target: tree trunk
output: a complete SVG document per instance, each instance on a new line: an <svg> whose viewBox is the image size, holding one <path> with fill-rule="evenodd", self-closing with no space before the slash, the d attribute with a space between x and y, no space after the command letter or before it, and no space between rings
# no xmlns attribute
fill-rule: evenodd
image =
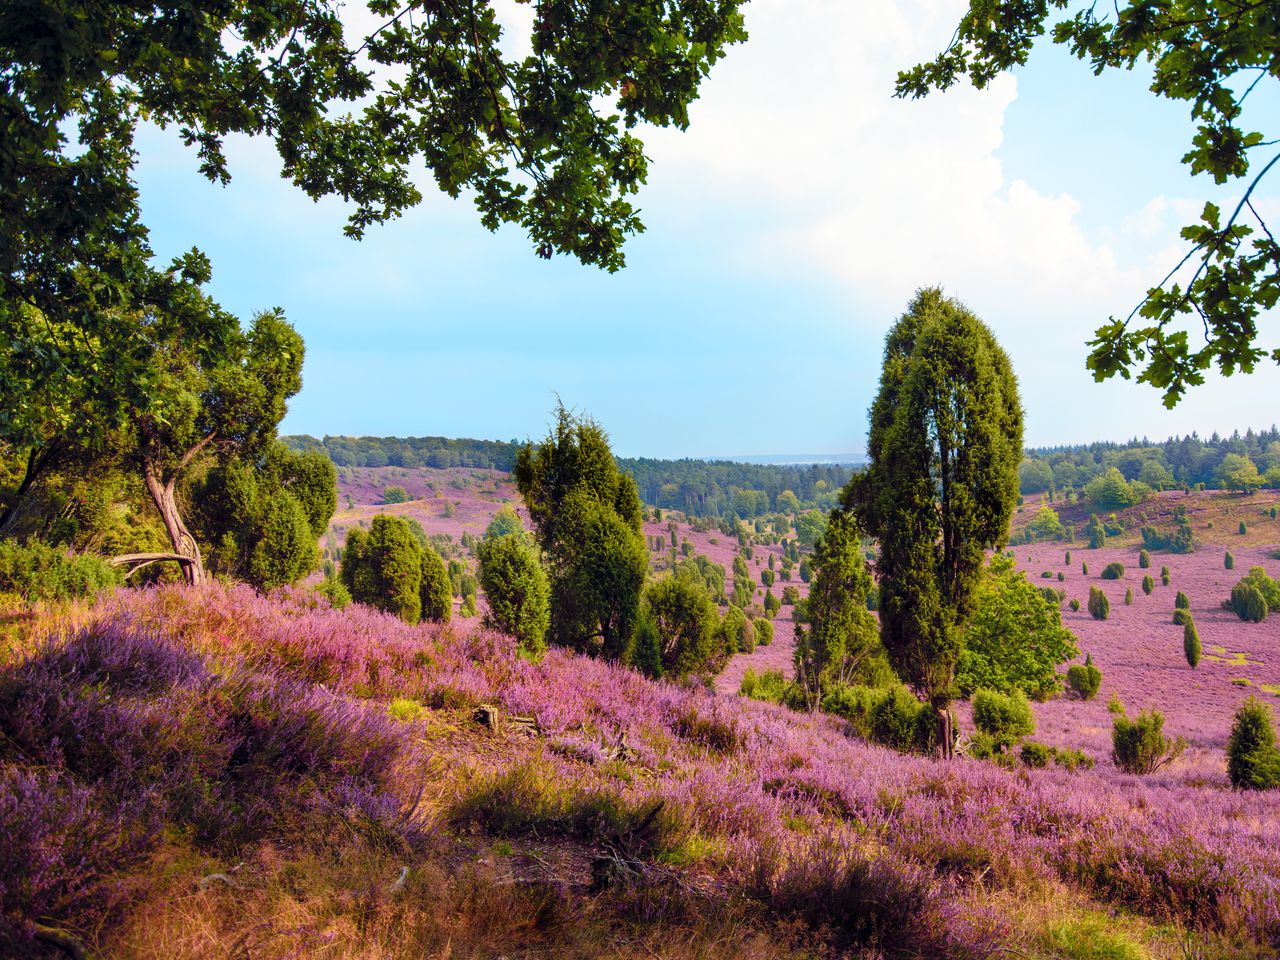
<svg viewBox="0 0 1280 960"><path fill-rule="evenodd" d="M29 452L26 469L22 480L14 495L13 501L0 515L0 537L7 535L11 527L15 525L22 512L21 508L28 492L36 479L44 470L52 459L57 446L56 439L42 446L33 446Z"/></svg>
<svg viewBox="0 0 1280 960"><path fill-rule="evenodd" d="M951 715L948 706L940 709L934 708L937 721L938 745L941 758L949 761L954 755L954 733Z"/></svg>
<svg viewBox="0 0 1280 960"><path fill-rule="evenodd" d="M144 464L144 477L147 488L160 514L175 554L187 559L180 560L184 576L189 584L198 585L205 581L205 573L198 543L185 526L176 502L175 489L176 477L163 481L153 463L149 461Z"/></svg>

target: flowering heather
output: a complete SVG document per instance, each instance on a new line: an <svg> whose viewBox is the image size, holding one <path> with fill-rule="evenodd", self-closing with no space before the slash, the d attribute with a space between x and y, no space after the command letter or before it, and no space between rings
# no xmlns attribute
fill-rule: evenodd
<svg viewBox="0 0 1280 960"><path fill-rule="evenodd" d="M411 864L428 835L471 830L626 850L655 864L674 864L707 889L738 891L770 916L823 928L838 946L879 948L890 955L979 957L1025 941L1018 916L1000 912L999 891L1046 898L1065 885L1076 900L1186 927L1218 942L1280 947L1280 797L1229 790L1224 775L1193 783L1175 771L1148 778L1049 769L1011 772L987 763L903 756L851 739L838 721L644 679L623 668L554 651L536 665L519 658L509 637L447 627L411 626L363 608L334 611L301 590L261 597L247 588L168 589L122 592L99 606L85 626L0 668L4 732L0 800L3 908L13 938L35 921L91 928L127 906L128 882L164 832L212 855L237 856L266 840L324 847L356 834L374 845L396 844ZM494 703L502 715L530 717L535 733L484 731L469 718L476 703ZM419 715L402 707L409 699L428 707ZM1093 706L1063 702L1063 712Z"/></svg>

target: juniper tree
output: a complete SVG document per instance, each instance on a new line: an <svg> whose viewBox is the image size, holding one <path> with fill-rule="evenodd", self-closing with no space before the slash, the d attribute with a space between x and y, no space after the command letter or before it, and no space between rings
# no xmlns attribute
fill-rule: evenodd
<svg viewBox="0 0 1280 960"><path fill-rule="evenodd" d="M880 588L879 609L882 642L892 665L930 704L937 717L937 735L943 755L950 755L953 737L949 705L955 694L955 668L963 650L963 630L987 549L1004 547L1018 491L1018 467L1022 457L1022 410L1012 365L990 331L973 313L935 288L920 291L886 337L880 388L869 415L868 469L850 482L844 497L881 548L876 564Z"/></svg>

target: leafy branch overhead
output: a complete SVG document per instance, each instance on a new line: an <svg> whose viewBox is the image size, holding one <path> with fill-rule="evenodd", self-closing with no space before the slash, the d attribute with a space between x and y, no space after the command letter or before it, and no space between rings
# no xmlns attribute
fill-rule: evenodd
<svg viewBox="0 0 1280 960"><path fill-rule="evenodd" d="M1165 405L1171 407L1215 365L1225 374L1253 371L1260 360L1280 361L1280 347L1268 349L1259 342L1258 320L1280 301L1280 244L1254 201L1257 186L1280 162L1277 133L1244 129L1244 106L1260 86L1280 80L1280 7L1272 0L1143 0L1101 7L1063 0L972 0L948 48L933 60L900 73L896 88L899 97L922 97L933 89L944 90L965 75L980 89L1004 71L1027 62L1036 39L1047 32L1099 74L1110 68L1131 69L1141 58L1153 64L1153 94L1189 103L1196 132L1183 159L1194 174L1209 174L1217 184L1242 180L1243 194L1224 223L1219 207L1207 202L1199 222L1184 227L1180 235L1192 245L1186 255L1123 320L1113 318L1097 329L1088 363L1097 380L1134 376L1164 391ZM1199 328L1200 337L1189 335L1187 328Z"/></svg>

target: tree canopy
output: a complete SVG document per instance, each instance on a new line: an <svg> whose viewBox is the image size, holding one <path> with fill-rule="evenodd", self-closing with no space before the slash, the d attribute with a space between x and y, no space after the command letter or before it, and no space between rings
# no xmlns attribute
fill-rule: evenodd
<svg viewBox="0 0 1280 960"><path fill-rule="evenodd" d="M1134 0L1103 6L1078 0L971 0L949 46L932 61L901 72L897 84L898 96L922 97L933 89L945 90L965 75L980 89L1002 72L1027 63L1037 39L1046 32L1099 74L1108 69L1132 69L1140 59L1153 63L1152 93L1189 104L1195 131L1183 160L1194 174L1207 174L1218 184L1242 180L1242 195L1226 218L1216 204L1206 202L1199 222L1185 227L1181 235L1191 246L1184 257L1123 320L1113 318L1097 329L1088 363L1096 379L1133 376L1164 391L1164 403L1172 408L1190 387L1204 383L1204 371L1215 365L1224 373L1250 372L1267 356L1280 364L1280 346L1269 351L1258 343L1258 318L1280 301L1280 245L1251 199L1258 183L1280 163L1275 130L1249 130L1243 124L1245 103L1259 85L1280 80L1280 10L1272 0L1181 0L1177 3ZM1201 328L1203 341L1194 344L1184 319Z"/></svg>

